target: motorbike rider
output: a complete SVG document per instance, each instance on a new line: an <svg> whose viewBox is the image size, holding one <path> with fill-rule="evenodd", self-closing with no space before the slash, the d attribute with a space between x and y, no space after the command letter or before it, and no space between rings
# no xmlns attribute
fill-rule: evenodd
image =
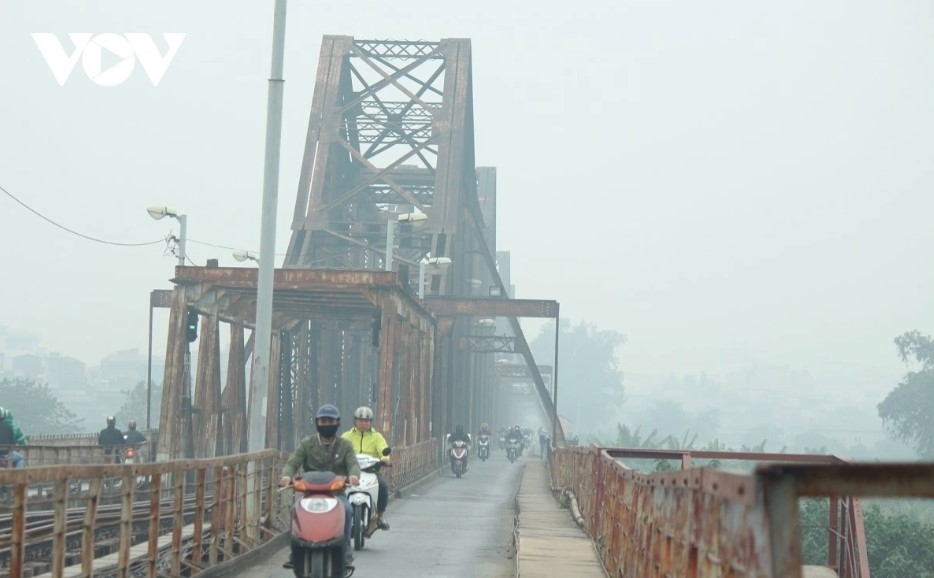
<svg viewBox="0 0 934 578"><path fill-rule="evenodd" d="M384 436L372 427L372 421L374 417L374 412L370 407L362 406L354 410L354 426L341 436L352 443L355 452L359 454L365 454L385 462L389 462L389 456L384 456L382 453L388 446ZM378 469L375 473L378 483L378 494L376 508L376 516L370 520L370 525L383 530L390 530L390 525L383 515L388 504L389 494L388 482Z"/></svg>
<svg viewBox="0 0 934 578"><path fill-rule="evenodd" d="M15 460L11 459L9 448L15 445L15 435L12 427L0 418L0 458L4 463L4 467L6 467L7 461L11 462L16 467L22 467L15 465Z"/></svg>
<svg viewBox="0 0 934 578"><path fill-rule="evenodd" d="M15 423L13 413L10 409L0 408L0 421L10 426L13 432L14 442L10 445L23 446L28 445L28 440L19 427ZM18 468L25 467L25 458L22 452L13 450L8 454L13 467Z"/></svg>
<svg viewBox="0 0 934 578"><path fill-rule="evenodd" d="M137 430L137 423L135 419L130 419L127 424L128 430L124 435L124 438L127 444L136 446L147 442L147 438L142 433Z"/></svg>
<svg viewBox="0 0 934 578"><path fill-rule="evenodd" d="M456 441L465 441L469 446L472 442L470 435L465 432L463 425L456 425L455 432L448 435L448 443L451 444Z"/></svg>
<svg viewBox="0 0 934 578"><path fill-rule="evenodd" d="M293 475L302 471L330 471L338 475L346 476L350 485L355 486L359 484L360 469L351 442L337 435L340 424L340 412L334 405L326 404L318 408L314 418L316 433L304 438L282 469L279 486L287 486L291 483ZM345 565L351 568L353 559L351 543L352 509L345 494L341 493L335 496L343 502L345 513L344 541L345 549ZM291 557L282 567L292 568L293 563Z"/></svg>
<svg viewBox="0 0 934 578"><path fill-rule="evenodd" d="M464 431L464 425L457 425L454 433L448 434L448 444L452 446L455 441L462 441L466 443L468 448L468 451L464 461L464 471L467 470L468 459L470 451L470 446L472 442L470 435Z"/></svg>
<svg viewBox="0 0 934 578"><path fill-rule="evenodd" d="M123 434L116 426L116 419L112 416L108 416L106 420L106 428L102 429L99 434L99 445L103 447L105 456L113 456L113 463L119 463L119 453L118 448L124 445L125 442Z"/></svg>
<svg viewBox="0 0 934 578"><path fill-rule="evenodd" d="M492 433L489 426L486 422L482 422L480 426L480 431L479 429L478 437L486 436L488 444L492 436Z"/></svg>
<svg viewBox="0 0 934 578"><path fill-rule="evenodd" d="M523 447L523 443L524 437L520 427L517 423L516 425L512 426L506 436L507 443L514 441L519 444L519 455L521 456L522 451Z"/></svg>

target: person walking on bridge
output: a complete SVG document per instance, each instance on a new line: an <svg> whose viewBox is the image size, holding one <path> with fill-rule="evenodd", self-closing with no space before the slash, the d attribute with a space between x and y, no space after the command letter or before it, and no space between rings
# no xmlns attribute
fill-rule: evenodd
<svg viewBox="0 0 934 578"><path fill-rule="evenodd" d="M389 456L382 453L388 446L384 436L372 427L374 412L370 407L362 406L354 411L354 426L341 436L352 443L355 452L359 454L365 454L385 462L389 462ZM375 517L371 518L367 531L372 534L375 529L390 530L390 525L385 518L384 512L388 505L389 495L388 482L378 469L375 473L378 483L378 492Z"/></svg>
<svg viewBox="0 0 934 578"><path fill-rule="evenodd" d="M541 426L538 431L538 435L540 444L540 459L542 460L546 459L547 453L549 446L549 436L544 426Z"/></svg>

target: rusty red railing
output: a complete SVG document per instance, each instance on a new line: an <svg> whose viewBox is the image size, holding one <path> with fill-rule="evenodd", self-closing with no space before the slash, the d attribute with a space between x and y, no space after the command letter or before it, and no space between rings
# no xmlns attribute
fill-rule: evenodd
<svg viewBox="0 0 934 578"><path fill-rule="evenodd" d="M587 530L611 576L661 576L779 578L800 578L802 571L798 506L799 497L829 497L831 506L827 524L828 556L825 566L844 578L870 578L859 496L934 497L934 464L848 464L838 457L803 454L762 454L727 452L634 450L592 447L555 449L550 466L555 487L574 491ZM692 468L692 459L764 461L752 474L734 473L708 468ZM678 460L684 469L668 472L644 473L625 467L619 459Z"/></svg>

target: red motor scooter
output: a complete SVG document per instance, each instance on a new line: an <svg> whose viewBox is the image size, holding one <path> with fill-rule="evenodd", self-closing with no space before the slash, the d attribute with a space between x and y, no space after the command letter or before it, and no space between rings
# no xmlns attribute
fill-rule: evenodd
<svg viewBox="0 0 934 578"><path fill-rule="evenodd" d="M291 521L291 560L296 578L347 578L353 573L353 566L345 566L345 544L344 540L345 510L343 502L333 494L345 490L346 478L330 472L312 471L293 481L292 489L303 494L292 508Z"/></svg>

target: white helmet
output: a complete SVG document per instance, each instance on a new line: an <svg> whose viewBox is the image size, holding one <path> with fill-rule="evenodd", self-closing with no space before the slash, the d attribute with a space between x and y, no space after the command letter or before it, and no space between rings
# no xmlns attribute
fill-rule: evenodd
<svg viewBox="0 0 934 578"><path fill-rule="evenodd" d="M374 414L371 408L366 406L361 406L356 409L353 415L354 419L373 420Z"/></svg>

